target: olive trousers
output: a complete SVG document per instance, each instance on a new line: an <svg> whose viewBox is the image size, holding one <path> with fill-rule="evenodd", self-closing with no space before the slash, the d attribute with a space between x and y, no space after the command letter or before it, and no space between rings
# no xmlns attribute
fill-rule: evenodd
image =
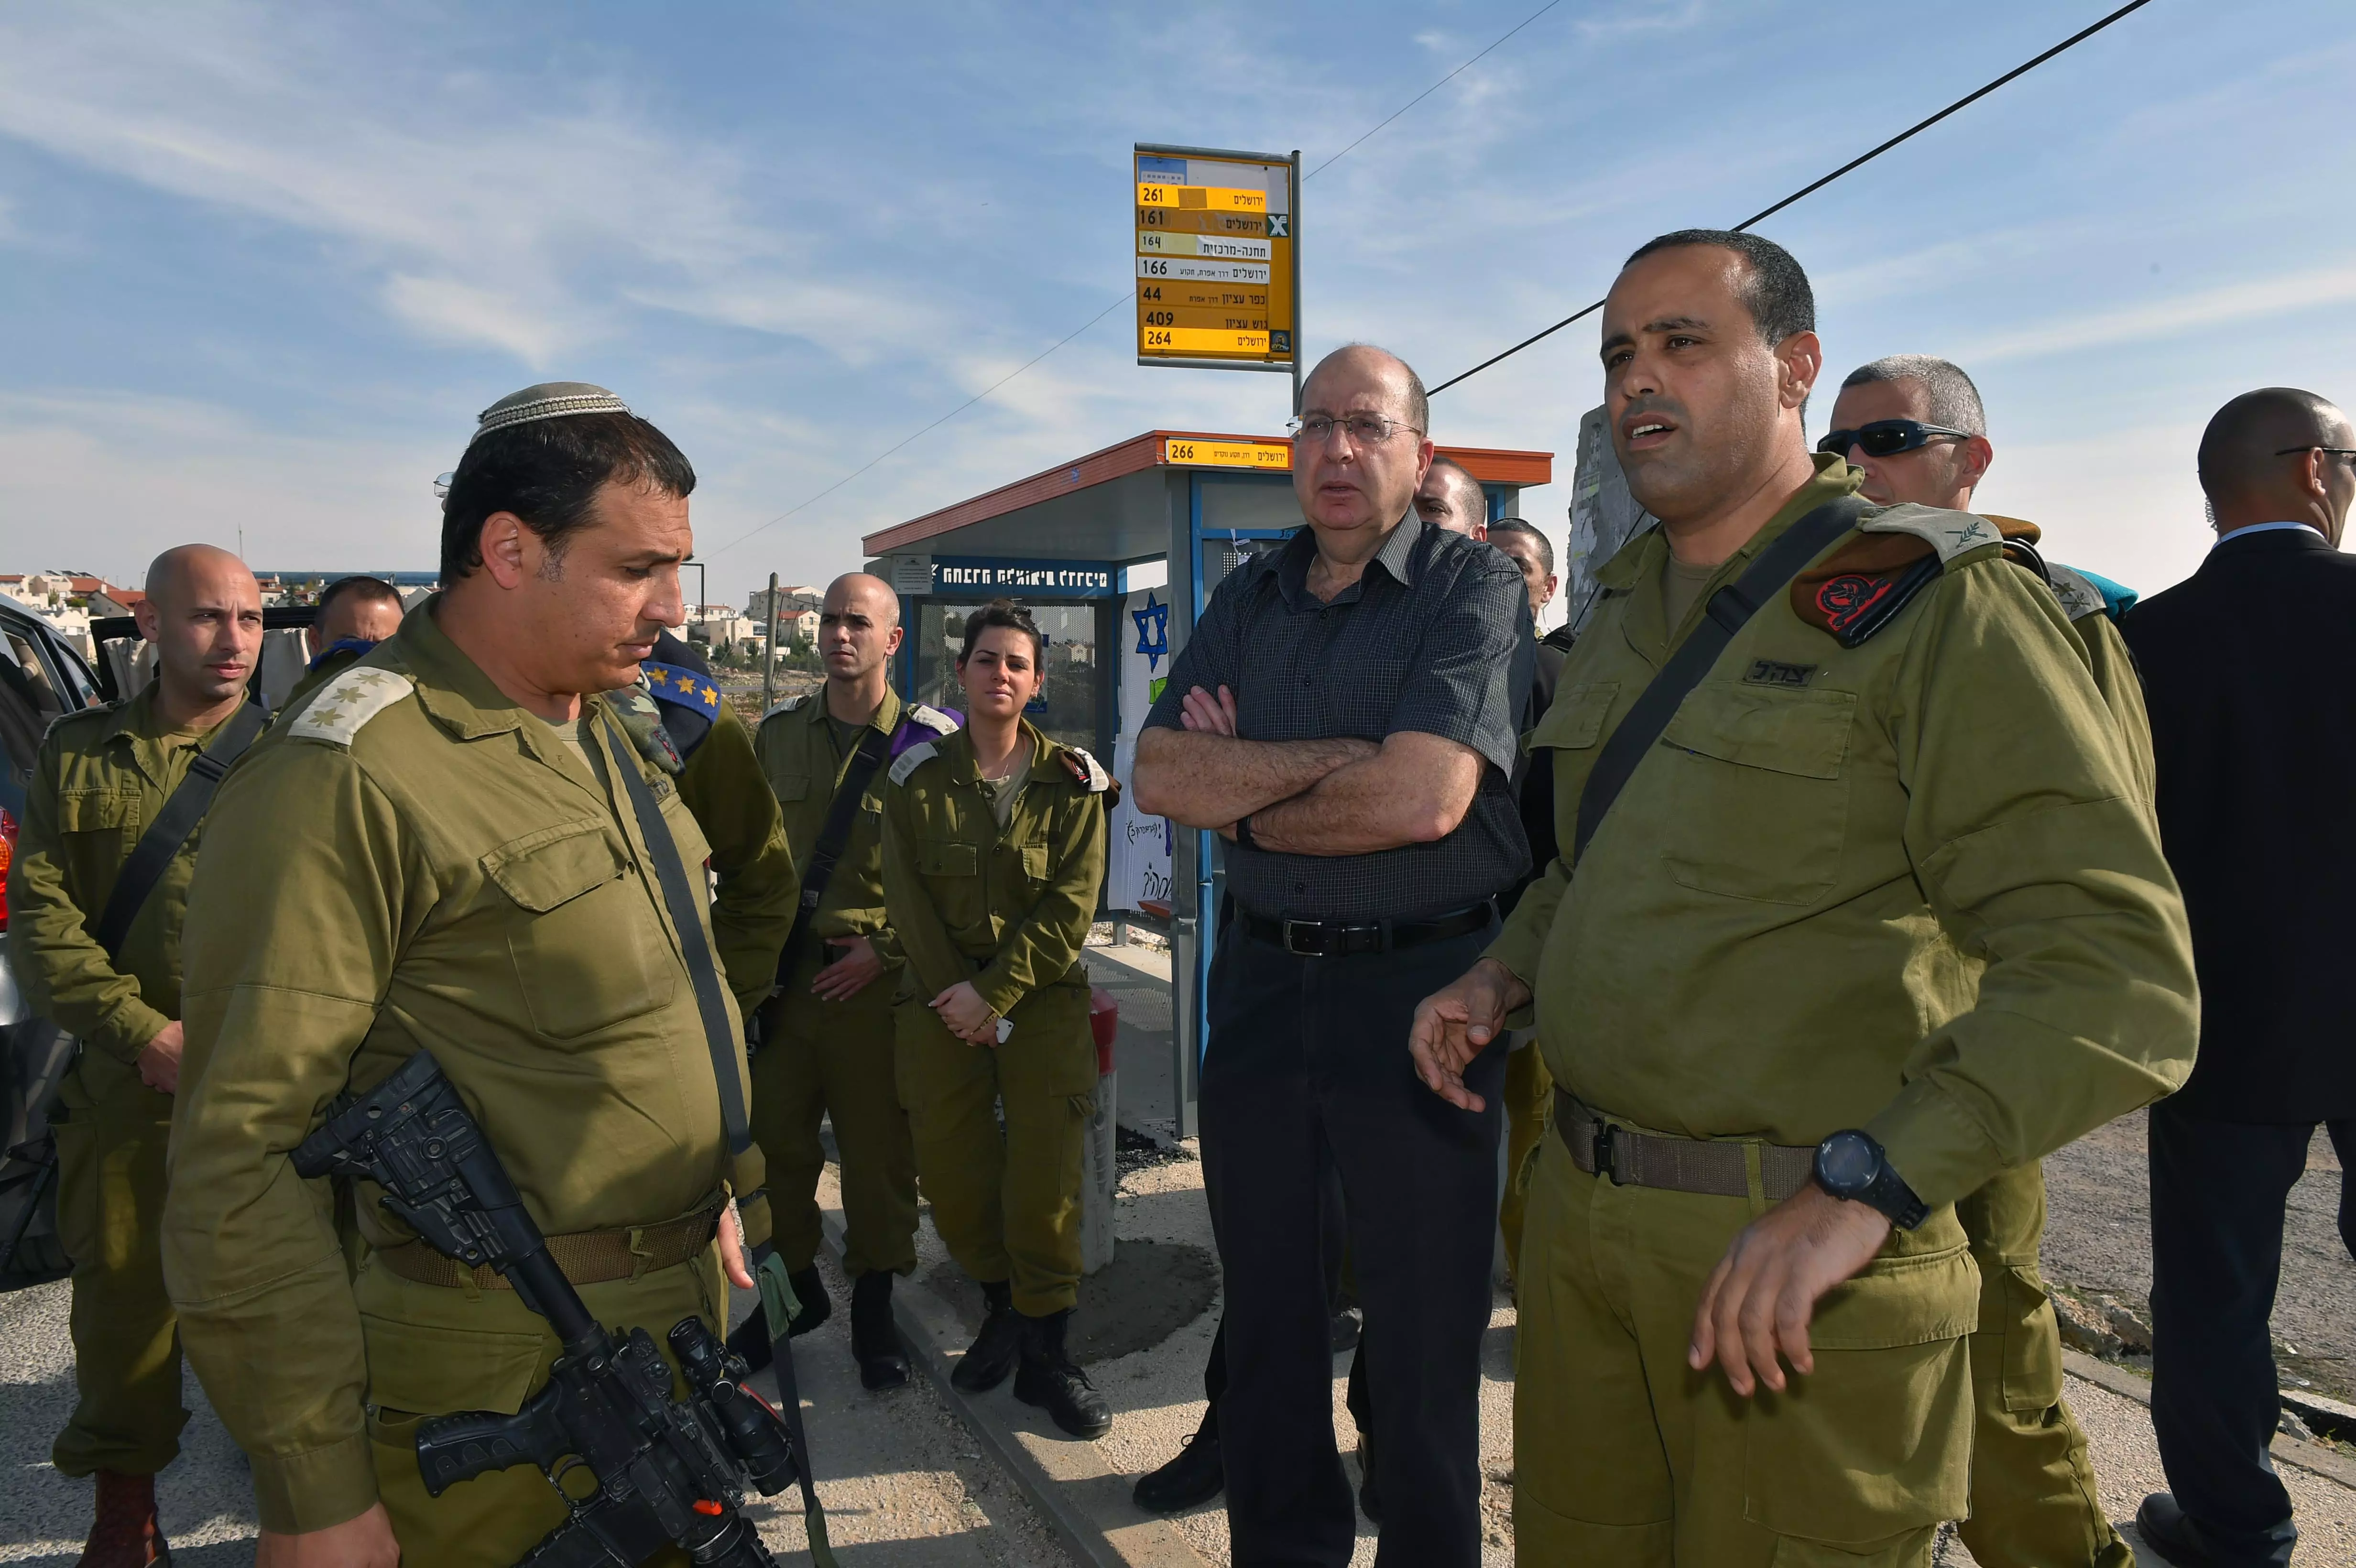
<svg viewBox="0 0 2356 1568"><path fill-rule="evenodd" d="M182 1401L182 1359L177 1319L162 1275L160 1235L172 1099L107 1062L86 1064L67 1076L52 1119L59 1161L58 1204L59 1238L71 1262L70 1328L75 1354L77 1409L53 1445L52 1459L60 1473L80 1477L102 1470L148 1476L163 1469L179 1452L179 1435L190 1416Z"/></svg>
<svg viewBox="0 0 2356 1568"><path fill-rule="evenodd" d="M1098 1079L1086 987L1056 985L1027 994L1008 1015L1013 1032L996 1047L972 1045L952 1035L921 997L904 1000L894 1006L897 1088L909 1119L917 1171L941 1237L958 1265L977 1282L1011 1281L1013 1305L1024 1317L1044 1317L1076 1306L1082 1260L1079 1215L1084 1146Z"/></svg>
<svg viewBox="0 0 2356 1568"><path fill-rule="evenodd" d="M1518 1280L1532 1161L1540 1142L1551 1125L1553 1081L1533 1038L1506 1056L1503 1094L1506 1125L1505 1181L1499 1210L1499 1220L1508 1267Z"/></svg>
<svg viewBox="0 0 2356 1568"><path fill-rule="evenodd" d="M543 1383L562 1348L551 1328L510 1291L419 1284L396 1276L371 1253L355 1281L368 1360L369 1435L380 1492L405 1563L444 1568L510 1568L568 1517L565 1505L550 1481L530 1463L455 1484L437 1499L427 1494L415 1457L416 1428L429 1415L472 1410L513 1413ZM669 1361L668 1329L681 1317L698 1315L718 1332L726 1326L728 1295L715 1244L698 1259L639 1277L583 1285L579 1293L596 1320L616 1334L644 1327ZM687 1563L686 1553L673 1550L650 1560L668 1568Z"/></svg>
<svg viewBox="0 0 2356 1568"><path fill-rule="evenodd" d="M1763 1199L1720 1198L1623 1186L1580 1171L1558 1136L1542 1144L1532 1184L1520 1283L1515 1404L1516 1562L1537 1568L1574 1563L1590 1568L1929 1568L1938 1524L1966 1512L1974 1417L1966 1338L1976 1317L1977 1275L1953 1210L1937 1211L1918 1232L1895 1235L1879 1259L1820 1301L1810 1331L1815 1371L1747 1400L1735 1396L1716 1364L1697 1372L1686 1361L1702 1285L1737 1232L1767 1207Z"/></svg>
<svg viewBox="0 0 2356 1568"><path fill-rule="evenodd" d="M827 1001L809 994L827 948L801 958L766 1014L770 1031L752 1061L751 1128L765 1157L775 1245L789 1270L811 1267L822 1236L817 1190L825 1160L820 1121L831 1117L839 1156L845 1225L845 1274L853 1278L876 1270L905 1275L916 1266L916 1172L907 1115L900 1103L895 1072L891 976L880 977L843 1001Z"/></svg>
<svg viewBox="0 0 2356 1568"><path fill-rule="evenodd" d="M1959 1532L1982 1568L2134 1568L2134 1552L2112 1527L2100 1506L2085 1435L2062 1400L2062 1350L2057 1321L2039 1268L2039 1249L2047 1211L2040 1164L2007 1171L1956 1204L1956 1211L1981 1273L1979 1323L1969 1341L1976 1414L1970 1483L1971 1512Z"/></svg>

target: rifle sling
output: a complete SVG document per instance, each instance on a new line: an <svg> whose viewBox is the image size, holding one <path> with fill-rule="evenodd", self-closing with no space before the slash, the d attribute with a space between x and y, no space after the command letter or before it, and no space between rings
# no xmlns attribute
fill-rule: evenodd
<svg viewBox="0 0 2356 1568"><path fill-rule="evenodd" d="M888 757L894 736L871 725L863 730L833 796L801 880L799 903L793 924L779 956L775 983L781 987L787 983L801 945L808 935L831 877L849 843L862 796Z"/></svg>
<svg viewBox="0 0 2356 1568"><path fill-rule="evenodd" d="M639 769L637 752L614 729L605 732L616 771L627 793L691 979L715 1074L723 1126L732 1154L744 1154L752 1143L738 1062L736 1038L728 1022L728 1005L705 929L702 908L660 807Z"/></svg>
<svg viewBox="0 0 2356 1568"><path fill-rule="evenodd" d="M1702 619L1671 654L1605 743L1581 790L1573 848L1567 863L1574 872L1605 815L1664 732L1685 699L1708 673L1736 635L1758 609L1781 592L1826 549L1854 527L1865 506L1853 496L1841 496L1811 510L1766 548L1733 582L1712 594Z"/></svg>
<svg viewBox="0 0 2356 1568"><path fill-rule="evenodd" d="M191 763L188 771L127 857L91 935L106 953L110 965L116 963L134 922L165 873L205 814L221 779L263 729L267 718L259 703L249 701L223 726L211 743Z"/></svg>

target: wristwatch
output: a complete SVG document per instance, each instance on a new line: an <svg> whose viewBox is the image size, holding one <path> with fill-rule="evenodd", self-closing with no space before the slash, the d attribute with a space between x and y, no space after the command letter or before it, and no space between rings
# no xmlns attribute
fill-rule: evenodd
<svg viewBox="0 0 2356 1568"><path fill-rule="evenodd" d="M1889 1163L1883 1147L1866 1132L1853 1129L1835 1132L1818 1146L1814 1161L1814 1179L1832 1197L1863 1202L1883 1212L1899 1230L1914 1230L1928 1217L1928 1208Z"/></svg>
<svg viewBox="0 0 2356 1568"><path fill-rule="evenodd" d="M1246 814L1235 822L1235 841L1242 847L1258 848L1249 823L1249 815Z"/></svg>

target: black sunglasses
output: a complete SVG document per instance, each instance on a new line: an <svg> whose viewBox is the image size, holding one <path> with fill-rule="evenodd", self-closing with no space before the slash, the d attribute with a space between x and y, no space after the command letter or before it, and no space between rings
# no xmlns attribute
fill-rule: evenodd
<svg viewBox="0 0 2356 1568"><path fill-rule="evenodd" d="M1869 457L1881 458L1921 448L1935 437L1970 438L1970 432L1902 419L1874 421L1852 430L1834 430L1818 442L1817 452L1845 456L1854 447L1860 447Z"/></svg>

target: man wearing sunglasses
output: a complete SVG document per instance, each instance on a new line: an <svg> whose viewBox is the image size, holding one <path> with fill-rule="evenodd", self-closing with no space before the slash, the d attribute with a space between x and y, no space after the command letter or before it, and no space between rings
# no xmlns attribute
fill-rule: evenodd
<svg viewBox="0 0 2356 1568"><path fill-rule="evenodd" d="M1976 1412L1969 1517L1960 1532L1983 1568L2057 1568L2062 1564L2132 1568L2133 1552L2110 1525L2097 1499L2085 1435L2062 1399L2062 1350L2056 1319L2038 1264L2046 1205L2040 1163L2029 1161L2008 1168L1955 1205L1982 1278L1978 1326L1969 1339ZM1858 368L1845 379L1818 451L1843 457L1864 475L1859 493L1869 501L1969 511L1974 491L1993 460L1982 400L1968 375L1949 361L1927 355L1897 355ZM2143 796L2149 799L2152 773L2150 731L2140 688L2105 596L2066 568L2052 568L2051 578L2088 655L2089 667L2129 749ZM1993 518L2008 539L2036 539L2034 529L2009 519Z"/></svg>
<svg viewBox="0 0 2356 1568"><path fill-rule="evenodd" d="M2136 609L2125 627L2147 681L2158 770L2158 827L2185 893L2201 996L2199 1060L2188 1083L2147 1116L2155 1349L2152 1423L2170 1490L2146 1498L2136 1517L2142 1538L2178 1568L2290 1563L2297 1539L2290 1499L2268 1454L2281 1408L2268 1327L2285 1251L2286 1211L2294 1186L2309 1178L2308 1204L2325 1203L2316 1126L2325 1125L2344 1170L2356 1161L2356 1051L2349 1046L2345 904L2356 853L2344 783L2356 769L2356 722L2341 684L2356 644L2356 561L2339 547L2356 492L2356 431L2340 409L2309 391L2271 387L2237 396L2214 415L2198 448L2198 471L2218 539L2196 573ZM2356 1189L2340 1177L2339 1236L2356 1254Z"/></svg>
<svg viewBox="0 0 2356 1568"><path fill-rule="evenodd" d="M1507 1026L1535 1022L1558 1098L1532 1179L1517 1284L1515 1524L1522 1561L1593 1565L1829 1563L1929 1568L1938 1525L1968 1513L1977 1277L1954 1205L1994 1179L2170 1090L2190 1064L2197 1008L2183 910L2115 728L2048 590L2007 562L1996 528L1970 513L1856 503L1857 473L1806 446L1802 414L1822 364L1811 290L1794 259L1758 235L1695 229L1655 239L1629 258L1604 305L1600 349L1612 439L1633 498L1657 519L1598 573L1602 594L1528 743L1554 753L1558 852L1474 965L1419 1007L1408 1046L1422 1082L1450 1104L1479 1106L1488 1093L1465 1071Z"/></svg>

